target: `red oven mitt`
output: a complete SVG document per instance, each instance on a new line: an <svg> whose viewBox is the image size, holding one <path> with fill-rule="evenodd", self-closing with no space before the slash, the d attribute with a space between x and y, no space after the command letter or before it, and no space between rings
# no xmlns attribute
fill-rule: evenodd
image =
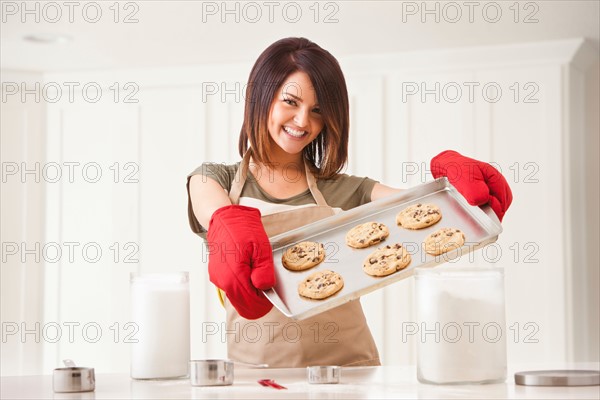
<svg viewBox="0 0 600 400"><path fill-rule="evenodd" d="M490 164L466 157L455 151L447 150L432 158L430 165L431 171L434 178L446 176L450 182L465 198L472 205L478 206L480 205L489 204L501 222L512 201L512 192L506 180L502 174Z"/></svg>
<svg viewBox="0 0 600 400"><path fill-rule="evenodd" d="M261 221L260 211L255 208L237 205L229 205L216 210L211 219L207 236L209 252L209 260L208 267L210 281L225 292L228 299L241 316L247 319L257 319L268 313L273 306L260 290L265 290L275 286L275 277L272 250L269 240Z"/></svg>

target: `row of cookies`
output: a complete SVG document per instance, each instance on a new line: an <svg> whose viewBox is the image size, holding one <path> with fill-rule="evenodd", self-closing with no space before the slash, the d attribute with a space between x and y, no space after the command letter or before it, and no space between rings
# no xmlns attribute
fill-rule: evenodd
<svg viewBox="0 0 600 400"><path fill-rule="evenodd" d="M363 263L363 271L369 275L380 277L389 275L407 267L411 261L411 256L400 243L379 248L368 256ZM283 253L282 263L287 270L298 271L304 271L321 263L325 258L324 244L305 241L290 247ZM313 299L324 299L338 292L343 286L343 278L336 272L328 270L314 272L302 281L298 287L299 295ZM422 229L437 223L442 218L441 210L433 204L423 204L419 203L404 209L397 214L396 221L398 225L408 229ZM346 243L351 247L359 249L369 247L384 241L389 235L389 230L385 224L374 222L367 222L354 227L346 234ZM464 235L460 230L451 228L443 228L427 236L424 242L426 252L433 255L438 255L462 246L464 242Z"/></svg>
<svg viewBox="0 0 600 400"><path fill-rule="evenodd" d="M428 254L436 256L461 247L465 242L465 237L463 232L458 229L446 227L433 232L424 239L425 250ZM360 249L369 247L385 240L389 235L389 230L384 224L375 222L368 222L357 226L351 230L346 238L347 244L351 247ZM353 235L353 230L364 231L369 227L378 227L375 229L368 229L372 236L367 238L357 240Z"/></svg>
<svg viewBox="0 0 600 400"><path fill-rule="evenodd" d="M374 276L386 276L407 267L411 261L410 255L400 243L379 248L368 256L363 263L363 270L368 274ZM435 204L418 204L407 207L397 214L396 221L398 225L408 229L414 230L426 228L435 224L441 220L442 216L441 210ZM366 222L351 229L346 236L347 245L354 248L365 248L384 241L389 235L389 230L385 224L374 222ZM426 253L433 255L438 255L460 247L464 244L465 236L460 230L452 228L442 228L426 237L424 241Z"/></svg>
<svg viewBox="0 0 600 400"><path fill-rule="evenodd" d="M425 228L435 224L440 221L442 217L441 210L435 204L425 204L420 203L408 207L399 212L396 217L396 221L398 225L408 229L415 230ZM346 244L351 247L359 249L368 247L381 242L389 236L389 230L385 224L376 222L367 222L354 227L346 234Z"/></svg>

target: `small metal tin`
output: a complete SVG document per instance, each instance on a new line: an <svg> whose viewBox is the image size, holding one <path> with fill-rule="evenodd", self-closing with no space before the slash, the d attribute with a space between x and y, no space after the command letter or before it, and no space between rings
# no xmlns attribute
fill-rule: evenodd
<svg viewBox="0 0 600 400"><path fill-rule="evenodd" d="M56 368L53 372L53 391L57 393L86 392L95 391L95 375L94 368L78 367L65 367L63 368Z"/></svg>
<svg viewBox="0 0 600 400"><path fill-rule="evenodd" d="M341 375L341 367L337 366L307 366L307 372L308 382L311 384L335 384L339 383Z"/></svg>
<svg viewBox="0 0 600 400"><path fill-rule="evenodd" d="M190 360L190 381L192 386L219 386L232 385L234 377L234 366L233 361L216 359L210 359L206 360Z"/></svg>
<svg viewBox="0 0 600 400"><path fill-rule="evenodd" d="M543 370L539 371L527 371L515 373L515 383L519 385L536 386L591 386L600 385L600 371L588 370Z"/></svg>

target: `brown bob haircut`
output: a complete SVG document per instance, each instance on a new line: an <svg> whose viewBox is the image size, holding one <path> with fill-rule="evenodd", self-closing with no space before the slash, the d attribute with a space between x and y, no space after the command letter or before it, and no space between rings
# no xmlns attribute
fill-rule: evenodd
<svg viewBox="0 0 600 400"><path fill-rule="evenodd" d="M323 130L303 151L303 157L315 175L320 178L329 178L340 172L347 162L349 125L349 103L346 82L338 62L330 53L308 39L291 37L282 39L270 45L259 57L251 70L247 85L244 118L239 138L238 148L241 156L251 147L253 160L269 165L271 161L270 156L273 143L268 131L268 120L272 102L288 76L298 71L307 73L315 90L324 124Z"/></svg>

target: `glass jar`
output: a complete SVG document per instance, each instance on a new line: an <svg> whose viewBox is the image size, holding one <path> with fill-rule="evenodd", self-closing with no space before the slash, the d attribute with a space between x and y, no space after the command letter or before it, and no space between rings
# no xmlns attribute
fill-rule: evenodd
<svg viewBox="0 0 600 400"><path fill-rule="evenodd" d="M188 272L178 272L176 273L163 273L145 274L131 273L130 281L132 321L135 325L137 330L134 336L135 341L131 348L131 377L135 379L164 379L184 377L188 375L188 368L190 356L190 312L189 279Z"/></svg>
<svg viewBox="0 0 600 400"><path fill-rule="evenodd" d="M502 268L447 267L417 268L415 275L416 304L419 336L417 343L417 377L420 382L440 384L489 383L505 382L506 378L506 353L504 285L503 272Z"/></svg>

